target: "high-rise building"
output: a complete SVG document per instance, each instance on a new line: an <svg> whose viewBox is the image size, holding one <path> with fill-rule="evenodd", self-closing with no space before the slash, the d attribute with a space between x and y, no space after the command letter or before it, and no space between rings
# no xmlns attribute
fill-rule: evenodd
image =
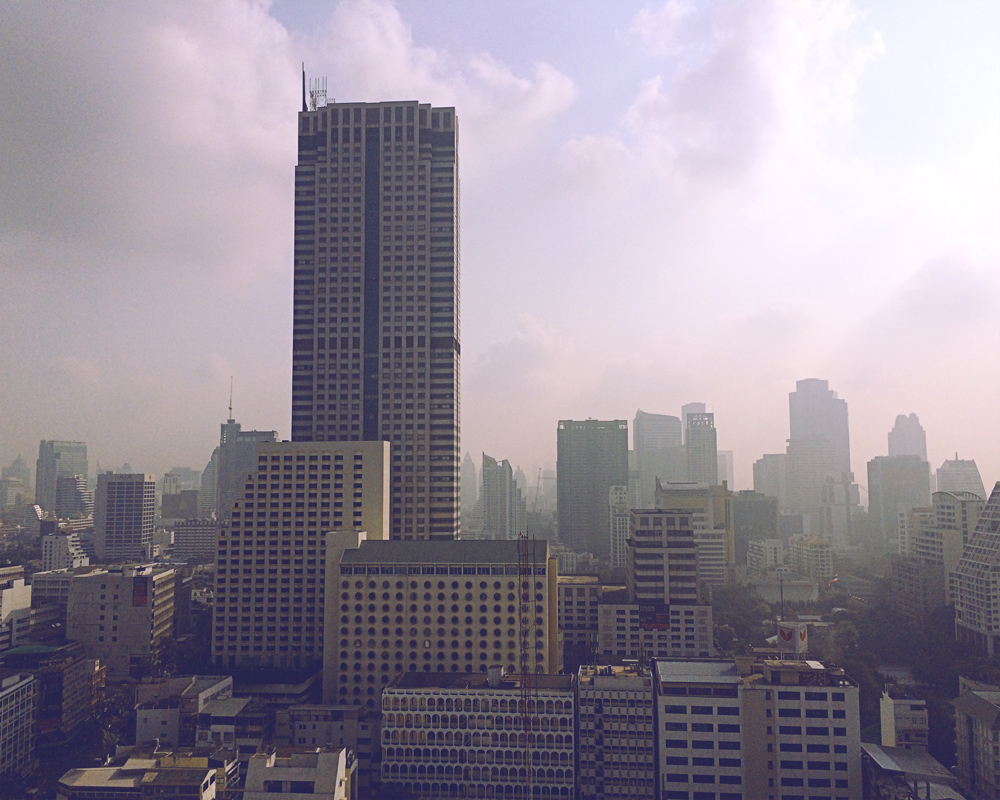
<svg viewBox="0 0 1000 800"><path fill-rule="evenodd" d="M14 478L19 479L25 488L30 488L31 476L30 469L27 462L19 453L9 466L3 467L0 471L0 479L4 479Z"/></svg>
<svg viewBox="0 0 1000 800"><path fill-rule="evenodd" d="M734 559L737 564L747 563L748 549L750 541L780 539L780 527L778 501L776 497L764 495L755 491L742 490L733 494Z"/></svg>
<svg viewBox="0 0 1000 800"><path fill-rule="evenodd" d="M979 652L993 657L1000 649L1000 482L998 482L979 516L974 533L965 547L954 577L954 591L956 636L958 640L971 642Z"/></svg>
<svg viewBox="0 0 1000 800"><path fill-rule="evenodd" d="M713 413L688 413L687 418L687 427L685 433L685 450L687 465L687 480L692 482L719 485L717 440Z"/></svg>
<svg viewBox="0 0 1000 800"><path fill-rule="evenodd" d="M627 486L612 486L609 491L610 539L610 563L612 568L625 569L627 560L626 555L630 524L630 511L629 490Z"/></svg>
<svg viewBox="0 0 1000 800"><path fill-rule="evenodd" d="M678 417L662 414L652 414L637 410L634 420L633 435L633 450L638 490L635 496L633 507L651 507L654 502L655 482L657 478L663 481L677 481L687 479L687 465L682 442L681 421Z"/></svg>
<svg viewBox="0 0 1000 800"><path fill-rule="evenodd" d="M481 496L483 519L483 529L482 538L494 540L511 540L526 532L526 502L514 478L514 473L508 460L499 461L484 453L481 473L482 489Z"/></svg>
<svg viewBox="0 0 1000 800"><path fill-rule="evenodd" d="M209 563L214 562L217 548L217 541L220 525L216 520L197 518L180 519L174 524L173 559L180 561L197 560L201 563Z"/></svg>
<svg viewBox="0 0 1000 800"><path fill-rule="evenodd" d="M786 473L786 454L765 454L753 464L753 487L755 492L777 498L778 502L779 513L785 510L787 506Z"/></svg>
<svg viewBox="0 0 1000 800"><path fill-rule="evenodd" d="M326 103L325 92L316 91L298 116L298 162L295 175L294 307L292 397L292 441L387 441L391 443L391 537L411 539L455 538L459 527L460 336L458 126L455 110L416 102Z"/></svg>
<svg viewBox="0 0 1000 800"><path fill-rule="evenodd" d="M694 402L683 405L681 411L681 415L682 431L684 435L684 445L687 441L688 417L693 414L707 412L706 404L702 402Z"/></svg>
<svg viewBox="0 0 1000 800"><path fill-rule="evenodd" d="M956 743L956 771L960 784L967 796L976 800L995 800L1000 794L1000 767L994 749L1000 734L1000 687L979 683L960 677L960 696L951 702L955 709Z"/></svg>
<svg viewBox="0 0 1000 800"><path fill-rule="evenodd" d="M698 569L699 579L704 586L721 585L727 581L727 568L735 562L735 528L733 510L733 493L726 487L702 483L658 484L656 494L656 508L674 511L684 511L691 515L694 532L694 539L698 549Z"/></svg>
<svg viewBox="0 0 1000 800"><path fill-rule="evenodd" d="M217 517L220 521L229 520L234 501L243 494L245 481L249 473L256 469L258 446L278 441L277 431L243 431L240 424L231 418L221 425L215 480L216 496L215 508Z"/></svg>
<svg viewBox="0 0 1000 800"><path fill-rule="evenodd" d="M806 379L796 382L796 391L789 393L790 427L786 461L787 511L808 517L810 533L829 539L836 547L848 546L853 535L852 514L858 503L858 490L851 471L847 403L830 389L826 380Z"/></svg>
<svg viewBox="0 0 1000 800"><path fill-rule="evenodd" d="M35 503L48 512L54 512L56 504L57 480L62 475L89 475L86 443L77 441L41 440L39 447L39 454L36 464Z"/></svg>
<svg viewBox="0 0 1000 800"><path fill-rule="evenodd" d="M889 552L898 552L898 534L899 516L914 509L928 506L930 502L930 465L915 455L879 456L868 462L869 517L873 522L882 542Z"/></svg>
<svg viewBox="0 0 1000 800"><path fill-rule="evenodd" d="M462 530L465 531L479 499L478 483L479 483L475 464L470 455L466 453L461 469L461 499Z"/></svg>
<svg viewBox="0 0 1000 800"><path fill-rule="evenodd" d="M926 435L915 412L908 415L898 415L894 425L888 436L888 453L890 457L897 456L916 456L927 462Z"/></svg>
<svg viewBox="0 0 1000 800"><path fill-rule="evenodd" d="M89 558L84 551L77 533L60 531L56 533L44 536L42 540L42 570L47 572L52 570L71 569L89 565Z"/></svg>
<svg viewBox="0 0 1000 800"><path fill-rule="evenodd" d="M148 559L154 531L155 501L155 481L144 473L128 474L101 473L98 477L98 483L94 517L95 552L98 559L105 562L122 562Z"/></svg>
<svg viewBox="0 0 1000 800"><path fill-rule="evenodd" d="M955 460L946 460L936 472L936 491L961 492L971 492L983 498L987 497L984 485L977 466L975 460L958 459L956 454Z"/></svg>
<svg viewBox="0 0 1000 800"><path fill-rule="evenodd" d="M606 560L611 552L608 531L610 526L608 499L611 485L628 485L628 426L625 420L602 421L596 420L577 421L563 420L558 423L557 440L557 481L559 540L578 553L589 552Z"/></svg>
<svg viewBox="0 0 1000 800"><path fill-rule="evenodd" d="M265 443L258 446L256 469L246 478L245 490L234 504L229 525L221 528L217 537L215 623L211 655L217 668L306 668L319 665L323 657L325 585L333 566L327 547L327 532L336 531L355 536L362 531L375 540L384 537L389 515L388 474L388 443L370 442Z"/></svg>
<svg viewBox="0 0 1000 800"><path fill-rule="evenodd" d="M0 680L0 716L5 722L0 728L0 778L7 782L15 776L29 774L34 766L35 733L39 702L39 683L35 676L27 672L9 672L4 671Z"/></svg>
<svg viewBox="0 0 1000 800"><path fill-rule="evenodd" d="M58 475L56 487L55 515L61 518L93 516L94 504L92 492L88 488L86 475Z"/></svg>

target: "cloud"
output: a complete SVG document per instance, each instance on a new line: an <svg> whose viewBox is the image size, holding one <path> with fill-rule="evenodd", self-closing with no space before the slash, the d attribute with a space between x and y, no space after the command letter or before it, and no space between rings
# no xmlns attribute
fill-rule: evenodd
<svg viewBox="0 0 1000 800"><path fill-rule="evenodd" d="M647 8L641 9L634 19L631 32L638 35L648 50L657 55L673 55L681 50L682 46L679 40L681 24L690 17L694 9L692 3L679 0L668 0L657 12Z"/></svg>

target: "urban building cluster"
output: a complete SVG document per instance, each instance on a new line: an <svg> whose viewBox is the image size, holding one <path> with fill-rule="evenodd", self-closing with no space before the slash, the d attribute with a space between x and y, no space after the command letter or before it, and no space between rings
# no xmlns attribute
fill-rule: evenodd
<svg viewBox="0 0 1000 800"><path fill-rule="evenodd" d="M891 555L886 597L917 623L943 604L956 607L956 636L992 657L1000 644L1000 483L988 499L974 462L956 458L932 473L918 417L900 415L888 437L888 454L868 462L866 511L850 461L847 404L823 380L803 379L789 395L790 434L785 452L765 455L753 465L754 490L734 491L732 452L719 450L715 416L702 402L684 405L677 416L636 411L630 440L628 420L560 420L555 426L556 468L528 479L509 459L460 457L460 393L458 120L454 110L415 102L331 103L314 86L299 113L295 198L291 438L241 427L230 412L204 471L177 466L158 480L128 467L91 473L85 442L43 440L33 474L20 455L1 473L4 546L38 549L37 564L0 566L0 780L22 780L38 770L40 748L70 746L103 707L110 686L127 692L131 729L98 763L68 770L55 786L59 799L186 797L261 800L305 794L326 797L654 798L685 800L899 797L921 782L943 792L959 784L975 798L997 797L1000 689L964 681L954 709L959 732L956 778L927 755L928 712L921 700L893 688L881 696L881 742L862 742L858 685L842 669L809 657L806 626L777 620L774 647L721 658L713 615L713 592L751 582L767 600L809 600L847 576L837 568L866 547ZM168 665L180 647L205 649L202 673L174 675Z"/></svg>

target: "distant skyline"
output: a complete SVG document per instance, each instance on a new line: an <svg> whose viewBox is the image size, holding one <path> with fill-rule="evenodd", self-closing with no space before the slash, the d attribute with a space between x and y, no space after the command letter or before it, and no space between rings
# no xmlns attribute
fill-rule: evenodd
<svg viewBox="0 0 1000 800"><path fill-rule="evenodd" d="M752 486L752 463L763 454L785 452L789 394L801 378L821 378L848 403L853 471L863 485L868 459L888 453L887 435L899 414L918 414L932 468L955 456L976 460L988 491L1000 476L1000 34L1000 4L983 2L768 2L538 3L342 2L179 2L134 5L8 4L0 37L5 104L0 114L0 300L0 464L22 455L33 467L40 439L84 440L92 468L123 463L160 475L175 465L202 469L218 441L234 375L234 416L243 426L290 436L293 197L301 62L311 77L327 76L331 100L417 100L458 109L462 203L462 453L491 453L523 468L532 486L538 466L554 467L558 419L633 419L636 410L677 416L683 404L701 400L715 416L719 450L733 450L737 489Z"/></svg>

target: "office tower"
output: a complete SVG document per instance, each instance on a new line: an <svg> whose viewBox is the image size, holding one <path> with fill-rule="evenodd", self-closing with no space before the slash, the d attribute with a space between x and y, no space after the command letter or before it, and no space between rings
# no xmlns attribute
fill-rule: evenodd
<svg viewBox="0 0 1000 800"><path fill-rule="evenodd" d="M867 469L868 474L869 516L883 544L889 552L898 552L898 532L899 516L915 508L925 507L930 504L930 465L915 454L895 456L879 456L868 462Z"/></svg>
<svg viewBox="0 0 1000 800"><path fill-rule="evenodd" d="M733 513L733 494L728 488L716 485L689 483L675 484L658 484L656 494L656 508L660 509L686 512L691 515L698 552L700 581L705 586L725 584L729 566L735 562L735 529Z"/></svg>
<svg viewBox="0 0 1000 800"><path fill-rule="evenodd" d="M475 464L467 452L461 466L461 503L462 527L464 531L473 513L479 497L479 483Z"/></svg>
<svg viewBox="0 0 1000 800"><path fill-rule="evenodd" d="M383 740L381 774L382 785L401 785L401 796L432 799L473 797L510 798L575 797L575 683L572 675L531 675L530 744L525 742L522 684L524 677L496 667L486 674L405 673L386 690L381 704ZM456 729L459 720L472 716L485 732L468 734ZM414 747L418 737L444 745L436 747ZM411 722L419 715L422 720L418 734Z"/></svg>
<svg viewBox="0 0 1000 800"><path fill-rule="evenodd" d="M687 441L688 417L693 414L702 414L707 412L706 403L697 402L686 404L682 406L681 415L682 431L684 435L684 445Z"/></svg>
<svg viewBox="0 0 1000 800"><path fill-rule="evenodd" d="M514 478L514 474L509 461L505 460L499 462L484 453L481 473L482 487L481 497L483 518L483 530L482 539L511 540L526 532L526 502Z"/></svg>
<svg viewBox="0 0 1000 800"><path fill-rule="evenodd" d="M609 509L610 523L609 527L610 547L610 563L612 568L624 569L626 565L626 551L629 532L631 510L628 486L612 486L609 490Z"/></svg>
<svg viewBox="0 0 1000 800"><path fill-rule="evenodd" d="M994 753L995 744L1000 735L1000 687L980 683L960 677L960 696L952 701L955 710L956 742L956 770L960 785L968 797L974 800L994 800L1000 796L1000 766Z"/></svg>
<svg viewBox="0 0 1000 800"><path fill-rule="evenodd" d="M972 643L977 651L992 657L1000 650L1000 482L997 482L979 517L975 529L963 553L954 577L954 588L956 639Z"/></svg>
<svg viewBox="0 0 1000 800"><path fill-rule="evenodd" d="M19 453L9 466L3 467L0 471L0 480L15 478L21 481L24 487L30 488L31 477L30 470L27 462Z"/></svg>
<svg viewBox="0 0 1000 800"><path fill-rule="evenodd" d="M57 479L61 475L89 475L86 442L42 440L39 446L39 454L36 464L35 503L48 512L55 512Z"/></svg>
<svg viewBox="0 0 1000 800"><path fill-rule="evenodd" d="M689 796L687 785L708 787L706 797L724 798L817 797L862 800L859 689L843 670L825 666L819 661L761 660L743 656L735 661L655 661L654 679L657 709L660 798Z"/></svg>
<svg viewBox="0 0 1000 800"><path fill-rule="evenodd" d="M154 531L155 499L155 483L151 477L142 473L134 474L101 473L98 477L98 483L94 517L95 552L98 559L104 563L135 561L147 558Z"/></svg>
<svg viewBox="0 0 1000 800"><path fill-rule="evenodd" d="M652 507L654 500L655 482L657 478L663 481L677 481L687 479L687 465L682 444L681 420L677 417L661 414L652 414L637 410L634 420L633 437L633 450L638 483L638 493L635 497L633 507Z"/></svg>
<svg viewBox="0 0 1000 800"><path fill-rule="evenodd" d="M97 658L107 665L109 677L127 678L133 670L143 670L152 665L161 646L173 634L175 574L174 569L151 564L131 564L69 573L68 584L66 637L82 644L88 658Z"/></svg>
<svg viewBox="0 0 1000 800"><path fill-rule="evenodd" d="M789 393L790 429L786 461L787 511L808 517L810 533L829 539L836 547L848 546L852 537L852 511L858 504L858 490L851 473L847 403L832 391L825 380L807 379L796 382L796 391Z"/></svg>
<svg viewBox="0 0 1000 800"><path fill-rule="evenodd" d="M89 565L89 559L82 547L78 534L74 533L59 532L42 537L42 570L46 572L53 570L70 569Z"/></svg>
<svg viewBox="0 0 1000 800"><path fill-rule="evenodd" d="M986 498L985 488L975 461L958 459L956 454L955 460L946 460L936 472L936 491L963 492L971 492L982 498Z"/></svg>
<svg viewBox="0 0 1000 800"><path fill-rule="evenodd" d="M714 413L688 413L685 443L687 467L687 481L718 486L718 457L716 431L714 425Z"/></svg>
<svg viewBox="0 0 1000 800"><path fill-rule="evenodd" d="M603 594L603 588L597 575L570 575L558 574L558 629L561 634L564 671L573 672L581 663L591 663L596 649L599 629L599 607Z"/></svg>
<svg viewBox="0 0 1000 800"><path fill-rule="evenodd" d="M718 483L725 482L730 489L734 489L734 456L733 451L729 450L718 451L717 464Z"/></svg>
<svg viewBox="0 0 1000 800"><path fill-rule="evenodd" d="M585 799L632 800L652 800L658 796L655 778L657 729L655 723L652 676L648 667L637 662L618 666L585 665L579 668L577 679L578 737L579 743L578 798Z"/></svg>
<svg viewBox="0 0 1000 800"><path fill-rule="evenodd" d="M326 104L325 92L315 92L299 116L298 163L296 170L292 410L292 441L387 441L391 443L391 537L413 539L455 538L459 527L460 338L458 124L454 109L409 102Z"/></svg>
<svg viewBox="0 0 1000 800"><path fill-rule="evenodd" d="M328 556L326 534L331 531L354 533L365 531L372 539L384 537L389 517L388 470L388 443L380 442L265 443L258 446L256 469L246 478L245 490L234 503L230 524L219 531L217 543L216 592L212 662L219 668L303 668L317 665L323 658L325 577L333 567Z"/></svg>
<svg viewBox="0 0 1000 800"><path fill-rule="evenodd" d="M626 573L627 589L618 595L606 593L598 609L598 654L606 659L637 658L643 661L651 657L681 657L704 658L714 654L712 607L700 597L699 554L692 515L683 511L651 509L640 509L631 511Z"/></svg>
<svg viewBox="0 0 1000 800"><path fill-rule="evenodd" d="M734 561L738 564L747 563L748 548L751 541L780 539L778 501L776 497L771 497L754 491L742 490L733 494Z"/></svg>
<svg viewBox="0 0 1000 800"><path fill-rule="evenodd" d="M344 549L338 560L327 559L326 646L324 650L324 702L378 708L382 690L403 672L484 673L490 666L520 671L522 643L530 666L538 673L554 673L559 671L557 569L545 540L513 541L458 540L429 543L395 541L361 541Z"/></svg>
<svg viewBox="0 0 1000 800"><path fill-rule="evenodd" d="M898 415L894 425L888 436L888 456L916 456L927 462L926 435L915 412L908 415Z"/></svg>
<svg viewBox="0 0 1000 800"><path fill-rule="evenodd" d="M278 442L277 431L243 431L240 424L231 418L220 426L220 441L216 466L216 500L215 507L217 518L221 521L229 520L234 501L244 493L244 483L248 474L257 467L258 445Z"/></svg>
<svg viewBox="0 0 1000 800"><path fill-rule="evenodd" d="M628 484L628 426L625 420L604 421L594 420L579 421L563 420L558 423L557 438L557 492L559 540L578 553L588 552L607 560L610 554L608 531L610 523L608 501L610 486Z"/></svg>
<svg viewBox="0 0 1000 800"><path fill-rule="evenodd" d="M39 701L39 682L32 674L25 672L4 673L0 674L0 718L5 722L0 728L0 776L5 782L12 781L15 776L31 774L35 763L35 732Z"/></svg>
<svg viewBox="0 0 1000 800"><path fill-rule="evenodd" d="M217 539L220 526L214 519L189 518L176 521L174 525L174 536L172 556L175 561L189 561L194 560L200 563L214 563L217 546Z"/></svg>
<svg viewBox="0 0 1000 800"><path fill-rule="evenodd" d="M765 454L753 464L753 487L755 492L777 498L778 502L779 513L785 510L787 503L786 478L786 454Z"/></svg>
<svg viewBox="0 0 1000 800"><path fill-rule="evenodd" d="M87 486L87 479L85 475L59 475L57 479L55 507L54 512L57 517L63 518L92 516L94 511L93 495Z"/></svg>

